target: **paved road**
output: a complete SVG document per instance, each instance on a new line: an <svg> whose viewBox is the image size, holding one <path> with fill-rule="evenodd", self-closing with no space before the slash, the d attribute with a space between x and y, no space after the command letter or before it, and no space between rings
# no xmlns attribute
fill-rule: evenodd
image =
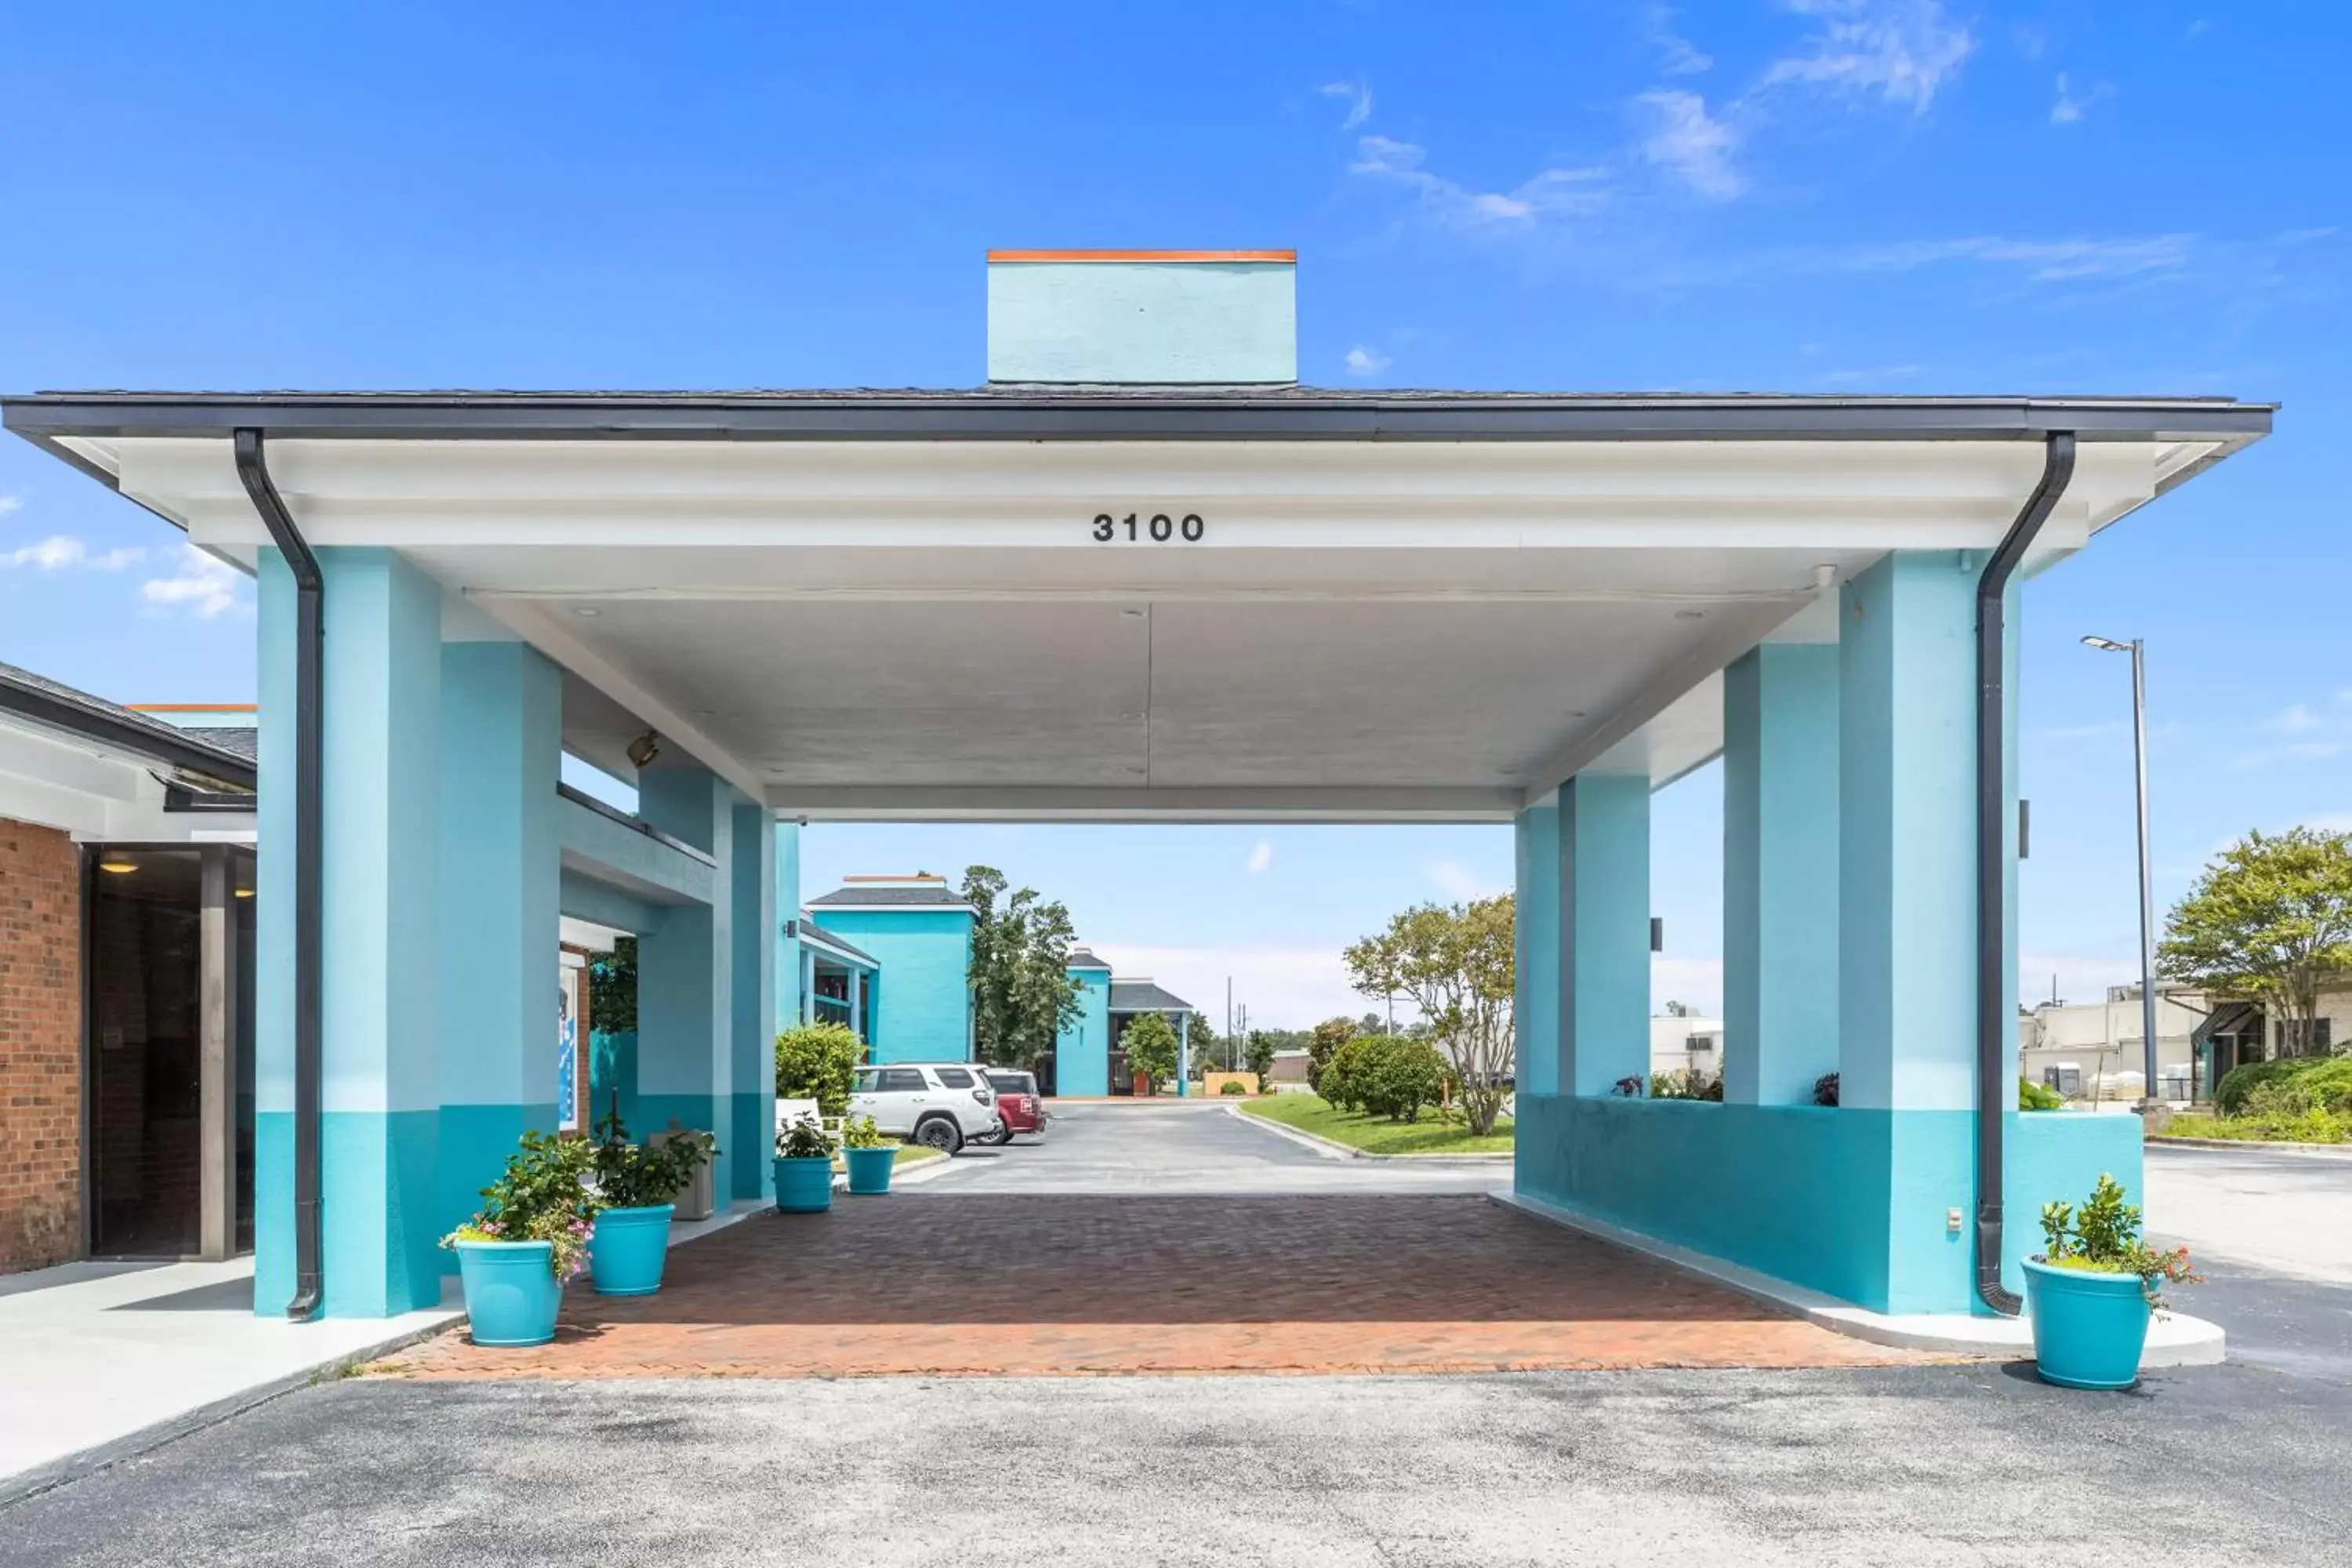
<svg viewBox="0 0 2352 1568"><path fill-rule="evenodd" d="M0 1568L202 1563L268 1568L682 1563L784 1564L1315 1564L1319 1568L1457 1564L2341 1564L2352 1528L2352 1443L2341 1391L2229 1367L2164 1375L2136 1395L2069 1395L1992 1367L1827 1372L1571 1373L1484 1378L1203 1377L438 1384L352 1381L304 1391L166 1448L0 1512Z"/></svg>
<svg viewBox="0 0 2352 1568"><path fill-rule="evenodd" d="M1482 1193L1510 1183L1509 1163L1493 1159L1355 1160L1335 1157L1237 1116L1219 1103L1198 1101L1129 1105L1078 1102L1058 1110L1044 1140L1022 1139L1007 1149L971 1148L956 1159L957 1167L924 1190L1035 1194L1258 1194Z"/></svg>
<svg viewBox="0 0 2352 1568"><path fill-rule="evenodd" d="M2187 1244L2208 1283L2175 1292L2185 1309L2224 1326L2231 1359L2268 1370L2352 1388L2352 1158L2252 1149L2219 1151L2150 1145L2146 1152L2147 1201L2151 1237L2163 1245Z"/></svg>

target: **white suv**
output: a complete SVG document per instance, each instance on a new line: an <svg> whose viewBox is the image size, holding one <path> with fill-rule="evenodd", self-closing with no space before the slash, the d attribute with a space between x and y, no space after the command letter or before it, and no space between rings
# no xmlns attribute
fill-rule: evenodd
<svg viewBox="0 0 2352 1568"><path fill-rule="evenodd" d="M1003 1131L992 1088L983 1071L969 1063L893 1063L856 1068L848 1110L851 1115L871 1117L882 1132L955 1154L967 1140L992 1141Z"/></svg>

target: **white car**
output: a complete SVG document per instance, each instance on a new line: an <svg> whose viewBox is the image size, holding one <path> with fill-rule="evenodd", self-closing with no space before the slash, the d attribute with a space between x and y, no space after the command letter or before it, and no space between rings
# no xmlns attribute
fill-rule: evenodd
<svg viewBox="0 0 2352 1568"><path fill-rule="evenodd" d="M970 1063L893 1063L856 1068L848 1106L850 1115L871 1117L882 1132L955 1154L968 1139L993 1142L1004 1129L995 1103L995 1092L982 1071Z"/></svg>

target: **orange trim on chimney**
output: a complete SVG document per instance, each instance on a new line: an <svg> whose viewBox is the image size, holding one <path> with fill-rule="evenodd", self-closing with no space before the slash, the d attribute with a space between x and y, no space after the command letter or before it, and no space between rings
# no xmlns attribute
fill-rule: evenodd
<svg viewBox="0 0 2352 1568"><path fill-rule="evenodd" d="M992 249L986 254L989 263L1083 262L1265 263L1297 264L1296 249L1230 250L1095 249Z"/></svg>

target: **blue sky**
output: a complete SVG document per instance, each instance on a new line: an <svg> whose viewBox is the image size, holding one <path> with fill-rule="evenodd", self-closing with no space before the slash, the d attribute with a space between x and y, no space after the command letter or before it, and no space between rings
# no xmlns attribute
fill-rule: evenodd
<svg viewBox="0 0 2352 1568"><path fill-rule="evenodd" d="M0 6L0 387L701 386L972 384L982 370L982 251L992 245L1297 246L1304 377L1339 384L1924 392L2225 393L2286 405L2272 440L2130 520L2027 592L2024 773L2037 827L2023 889L2026 988L2084 996L2131 973L2136 932L2126 667L2077 645L2083 631L2149 638L2158 899L2168 901L2216 847L2250 826L2351 821L2352 679L2333 614L2346 574L2347 197L2338 104L2352 54L2352 11L2334 5L1769 0L1673 9L1638 5L1202 4L1180 7L644 5L303 7ZM1228 971L1265 1021L1298 1024L1345 1005L1333 952L1401 904L1507 885L1508 834L1495 830L829 828L808 833L807 877L990 860L1070 902L1083 932L1218 1006ZM183 550L171 529L16 441L0 445L0 658L127 701L249 698L254 667L249 587ZM1719 834L1712 769L1660 797L1654 875L1670 940L1659 995L1713 1003Z"/></svg>

